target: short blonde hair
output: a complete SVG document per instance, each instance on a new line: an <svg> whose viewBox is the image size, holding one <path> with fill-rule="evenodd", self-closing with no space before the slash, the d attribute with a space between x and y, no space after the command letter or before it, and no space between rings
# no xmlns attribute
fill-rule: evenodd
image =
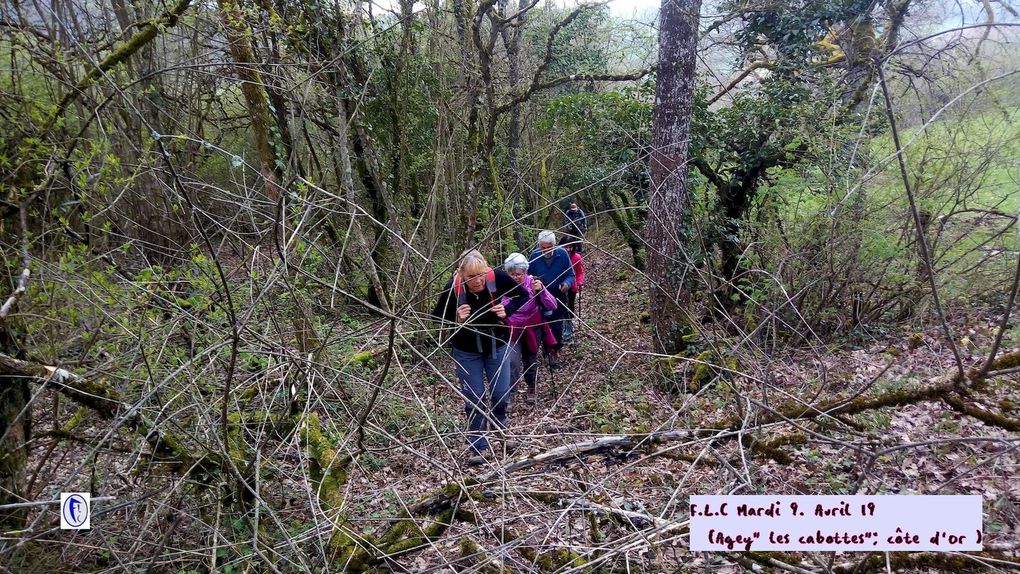
<svg viewBox="0 0 1020 574"><path fill-rule="evenodd" d="M487 271L489 267L484 257L480 252L474 249L469 249L460 255L460 262L458 268L458 273L465 278L484 273Z"/></svg>

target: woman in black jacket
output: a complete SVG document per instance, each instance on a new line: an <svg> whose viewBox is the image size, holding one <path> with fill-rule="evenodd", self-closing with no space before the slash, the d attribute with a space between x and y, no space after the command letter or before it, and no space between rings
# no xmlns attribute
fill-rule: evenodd
<svg viewBox="0 0 1020 574"><path fill-rule="evenodd" d="M474 249L462 254L457 271L441 292L432 314L454 330L449 337L457 374L465 400L465 410L468 420L469 464L480 464L489 448L486 431L506 428L511 392L509 346L510 333L505 321L523 302L526 295L512 278L501 270L490 268L481 254ZM501 302L503 296L509 297L510 305L504 306ZM489 388L486 393L486 378Z"/></svg>

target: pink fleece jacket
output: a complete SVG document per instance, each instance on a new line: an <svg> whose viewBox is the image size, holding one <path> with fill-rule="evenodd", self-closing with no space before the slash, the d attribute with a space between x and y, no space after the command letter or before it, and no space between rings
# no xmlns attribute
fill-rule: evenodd
<svg viewBox="0 0 1020 574"><path fill-rule="evenodd" d="M516 342L523 336L529 351L533 353L537 352L539 348L538 339L540 332L547 345L555 345L556 341L551 330L542 315L542 311L555 309L557 305L557 299L545 288L536 297L533 287L533 277L527 274L521 284L529 299L507 318L507 323L511 328L511 342ZM505 305L509 305L509 298L504 296L501 302Z"/></svg>
<svg viewBox="0 0 1020 574"><path fill-rule="evenodd" d="M575 251L570 254L570 259L575 275L575 280L571 288L572 292L578 293L584 282L584 270L583 259L580 253Z"/></svg>

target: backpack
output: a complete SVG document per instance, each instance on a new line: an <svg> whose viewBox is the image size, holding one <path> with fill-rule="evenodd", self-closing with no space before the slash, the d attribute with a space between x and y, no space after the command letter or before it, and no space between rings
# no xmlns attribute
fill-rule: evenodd
<svg viewBox="0 0 1020 574"><path fill-rule="evenodd" d="M457 299L457 307L466 303L466 290L462 276L458 273L454 275L453 289ZM486 273L486 287L490 295L491 303L495 303L496 286L495 279L495 271L491 268L487 268Z"/></svg>

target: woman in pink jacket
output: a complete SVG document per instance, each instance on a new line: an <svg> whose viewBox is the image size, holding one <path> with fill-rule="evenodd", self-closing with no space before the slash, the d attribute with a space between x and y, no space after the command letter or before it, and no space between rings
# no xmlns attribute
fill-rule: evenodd
<svg viewBox="0 0 1020 574"><path fill-rule="evenodd" d="M578 249L579 243L571 243L564 246L570 257L571 264L575 275L575 280L570 290L567 294L567 305L568 311L563 330L563 338L564 342L572 340L575 329L574 320L576 316L575 309L576 300L579 292L584 284L584 268L583 259Z"/></svg>
<svg viewBox="0 0 1020 574"><path fill-rule="evenodd" d="M517 311L507 318L507 325L511 327L510 343L511 377L511 386L516 385L522 375L527 386L526 402L533 405L536 401L536 389L538 353L543 339L549 349L557 343L542 315L542 311L556 309L557 299L543 287L542 281L528 274L529 263L526 257L519 253L511 253L504 262L504 270L523 288L525 301L517 301ZM504 305L510 305L509 298L504 296Z"/></svg>

